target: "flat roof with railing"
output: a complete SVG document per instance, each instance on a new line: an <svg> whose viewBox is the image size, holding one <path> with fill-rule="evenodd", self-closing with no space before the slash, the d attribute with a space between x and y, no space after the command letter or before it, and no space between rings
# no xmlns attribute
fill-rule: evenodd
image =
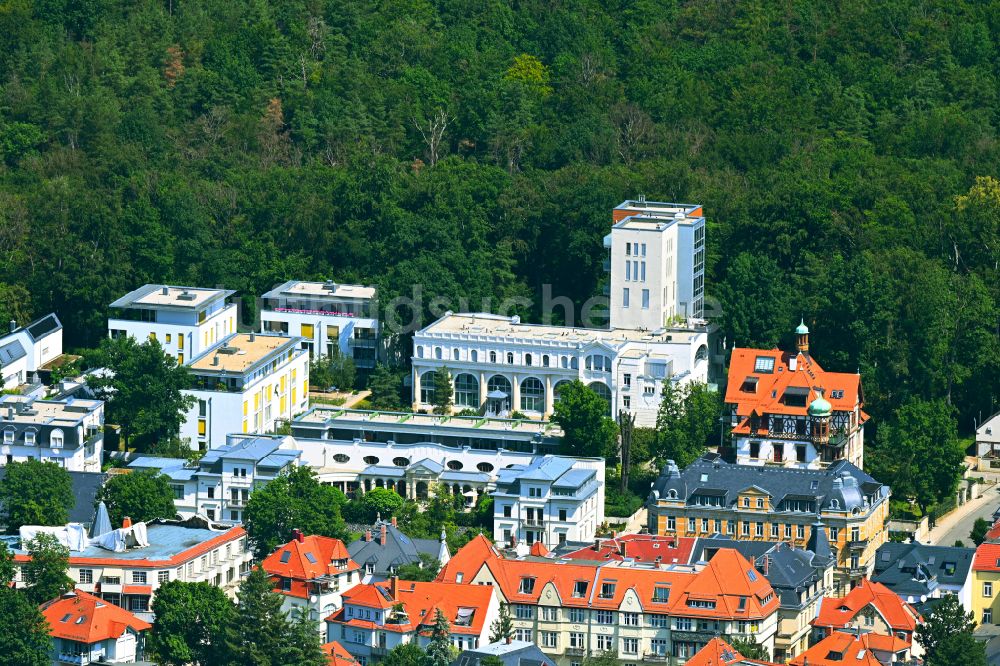
<svg viewBox="0 0 1000 666"><path fill-rule="evenodd" d="M156 284L148 284L129 293L113 302L110 308L129 308L152 309L168 308L173 309L197 310L214 301L225 298L235 293L231 290L175 286Z"/></svg>
<svg viewBox="0 0 1000 666"><path fill-rule="evenodd" d="M263 294L262 298L269 299L302 297L311 298L358 299L371 299L375 297L376 291L375 287L352 284L344 284L331 281L321 282L312 282L291 280Z"/></svg>
<svg viewBox="0 0 1000 666"><path fill-rule="evenodd" d="M509 419L478 416L446 416L416 413L368 410L356 410L330 406L316 406L294 420L292 425L311 425L372 426L384 425L403 426L416 429L423 428L439 429L443 431L465 429L475 430L479 432L495 432L537 434L549 437L561 437L563 433L560 427L552 422L527 419Z"/></svg>

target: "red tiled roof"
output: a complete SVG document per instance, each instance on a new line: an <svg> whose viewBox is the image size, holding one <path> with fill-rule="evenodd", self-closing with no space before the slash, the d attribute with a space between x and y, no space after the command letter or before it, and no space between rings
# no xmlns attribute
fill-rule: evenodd
<svg viewBox="0 0 1000 666"><path fill-rule="evenodd" d="M550 552L548 548L540 541L536 541L531 545L529 553L533 556L539 557L543 557L547 556Z"/></svg>
<svg viewBox="0 0 1000 666"><path fill-rule="evenodd" d="M392 582L358 585L343 594L344 607L326 619L327 622L367 628L375 628L375 623L348 617L347 606L358 606L385 609L401 604L409 622L403 623L377 625L381 630L405 633L420 631L421 627L432 625L439 609L448 620L453 634L481 635L485 629L485 620L494 591L491 586L463 585L454 583L397 581L396 594L391 594ZM468 626L456 624L460 609L473 609L473 613Z"/></svg>
<svg viewBox="0 0 1000 666"><path fill-rule="evenodd" d="M357 661L338 641L333 641L323 645L322 649L327 658L327 662L328 666L359 666Z"/></svg>
<svg viewBox="0 0 1000 666"><path fill-rule="evenodd" d="M129 628L136 632L149 630L151 625L122 608L80 590L76 590L41 606L41 611L50 626L50 636L90 644L109 639L117 639Z"/></svg>
<svg viewBox="0 0 1000 666"><path fill-rule="evenodd" d="M553 585L562 605L607 609L618 609L629 591L633 591L644 610L693 617L763 618L776 611L780 603L767 580L736 550L720 549L705 568L697 572L691 569L669 570L610 565L602 566L570 562L505 559L491 547L471 542L456 553L439 575L439 580L454 581L461 572L463 582L468 583L485 567L506 600L511 603L537 604L547 584ZM687 603L692 598L716 603L714 608L693 607ZM663 587L670 588L666 601L654 601L655 590ZM600 596L603 590L611 592L607 597Z"/></svg>
<svg viewBox="0 0 1000 666"><path fill-rule="evenodd" d="M745 658L723 639L716 637L711 640L690 659L684 664L687 666L771 666L772 662L753 660Z"/></svg>
<svg viewBox="0 0 1000 666"><path fill-rule="evenodd" d="M500 559L500 555L489 539L481 534L479 534L457 551L441 569L436 579L439 582L458 582L459 574L461 574L461 582L469 582L481 568L487 560Z"/></svg>
<svg viewBox="0 0 1000 666"><path fill-rule="evenodd" d="M986 534L984 541L988 543L995 543L1000 542L1000 520L997 520L991 527Z"/></svg>
<svg viewBox="0 0 1000 666"><path fill-rule="evenodd" d="M345 545L338 539L322 536L304 536L301 541L293 539L276 550L263 560L261 566L273 578L291 578L291 590L281 590L276 586L275 591L289 596L308 598L307 582L324 576L358 570L360 566L351 559ZM346 568L338 569L333 563L338 560L347 561Z"/></svg>
<svg viewBox="0 0 1000 666"><path fill-rule="evenodd" d="M678 563L688 563L696 540L692 537L671 537L647 534L629 534L610 539L601 539L596 550L592 545L567 554L562 558L601 561L621 561L627 558L642 562L656 562L658 557L663 564Z"/></svg>
<svg viewBox="0 0 1000 666"><path fill-rule="evenodd" d="M851 412L863 405L863 395L860 375L851 373L826 372L813 357L799 353L791 354L778 349L766 350L747 348L734 348L730 360L729 378L725 398L726 404L733 404L741 422L732 430L738 434L749 434L749 418L751 414L777 414L806 416L809 403L819 396L816 389L822 389L824 398L831 403L833 410ZM782 401L787 388L799 388L808 391L804 406L788 406ZM762 357L774 359L773 372L754 371L757 359ZM753 391L743 390L748 379L756 379L756 385ZM843 390L843 397L834 397L833 390ZM867 414L861 412L860 421L868 420ZM794 358L795 369L791 370L791 362Z"/></svg>
<svg viewBox="0 0 1000 666"><path fill-rule="evenodd" d="M910 643L897 637L871 633L861 633L836 631L790 661L791 666L864 666L883 666L882 662L873 654L872 650L894 654L910 647Z"/></svg>
<svg viewBox="0 0 1000 666"><path fill-rule="evenodd" d="M124 585L122 589L122 594L139 595L152 595L152 587L149 585Z"/></svg>
<svg viewBox="0 0 1000 666"><path fill-rule="evenodd" d="M918 622L922 622L922 618L916 610L883 584L862 579L859 584L843 597L828 597L823 599L817 616L812 622L813 626L835 629L846 627L865 607L872 606L894 631L913 632Z"/></svg>
<svg viewBox="0 0 1000 666"><path fill-rule="evenodd" d="M973 571L1000 572L1000 543L984 543L977 547L973 563Z"/></svg>

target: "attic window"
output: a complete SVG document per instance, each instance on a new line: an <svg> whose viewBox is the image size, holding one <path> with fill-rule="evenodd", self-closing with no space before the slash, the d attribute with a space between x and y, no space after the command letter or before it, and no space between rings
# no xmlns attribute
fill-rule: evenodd
<svg viewBox="0 0 1000 666"><path fill-rule="evenodd" d="M754 372L773 374L775 362L774 357L764 356L759 356L755 358Z"/></svg>
<svg viewBox="0 0 1000 666"><path fill-rule="evenodd" d="M280 562L283 563L288 563L290 559L291 554L290 551L286 550L284 551L283 551L280 558Z"/></svg>
<svg viewBox="0 0 1000 666"><path fill-rule="evenodd" d="M756 572L752 569L748 569L747 571L747 575L750 581L752 582L756 582L757 580L757 576Z"/></svg>
<svg viewBox="0 0 1000 666"><path fill-rule="evenodd" d="M459 608L457 612L456 618L453 624L456 626L462 626L467 627L471 626L475 611L473 608Z"/></svg>
<svg viewBox="0 0 1000 666"><path fill-rule="evenodd" d="M574 585L573 594L574 597L581 598L586 595L588 586L588 581L575 581Z"/></svg>
<svg viewBox="0 0 1000 666"><path fill-rule="evenodd" d="M654 589L653 596L653 601L663 603L667 602L669 599L670 591L670 587L657 585Z"/></svg>
<svg viewBox="0 0 1000 666"><path fill-rule="evenodd" d="M809 392L808 389L799 387L788 387L785 391L782 397L783 403L788 406L802 407L806 407Z"/></svg>
<svg viewBox="0 0 1000 666"><path fill-rule="evenodd" d="M60 621L64 623L69 621L72 616L72 614L70 613L66 613Z"/></svg>
<svg viewBox="0 0 1000 666"><path fill-rule="evenodd" d="M741 387L741 391L755 394L758 382L758 378L753 376L749 376L745 378L743 383Z"/></svg>
<svg viewBox="0 0 1000 666"><path fill-rule="evenodd" d="M76 620L75 624L79 625L84 623L86 619L86 616L81 616Z"/></svg>
<svg viewBox="0 0 1000 666"><path fill-rule="evenodd" d="M818 488L818 480L812 480L810 484L810 489L814 490Z"/></svg>
<svg viewBox="0 0 1000 666"><path fill-rule="evenodd" d="M532 594L534 588L535 582L535 578L531 577L523 577L520 582L519 593L524 594Z"/></svg>
<svg viewBox="0 0 1000 666"><path fill-rule="evenodd" d="M310 563L314 564L318 563L315 557L311 552L307 552L306 554L305 552L305 557Z"/></svg>
<svg viewBox="0 0 1000 666"><path fill-rule="evenodd" d="M616 582L604 582L601 587L600 598L609 599L614 597L616 586Z"/></svg>
<svg viewBox="0 0 1000 666"><path fill-rule="evenodd" d="M704 483L708 481L708 474L703 472L700 476L700 482Z"/></svg>
<svg viewBox="0 0 1000 666"><path fill-rule="evenodd" d="M746 608L747 601L747 597L745 596L740 596L737 610L740 611L744 611Z"/></svg>

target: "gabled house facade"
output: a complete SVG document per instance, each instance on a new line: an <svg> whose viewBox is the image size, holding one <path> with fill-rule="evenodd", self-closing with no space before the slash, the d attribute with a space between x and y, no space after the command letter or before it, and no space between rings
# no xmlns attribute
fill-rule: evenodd
<svg viewBox="0 0 1000 666"><path fill-rule="evenodd" d="M883 584L863 580L844 597L830 597L823 599L817 616L813 623L818 638L824 638L842 630L886 635L895 637L908 644L914 644L914 635L917 625L924 621L919 612ZM921 656L918 648L913 656Z"/></svg>
<svg viewBox="0 0 1000 666"><path fill-rule="evenodd" d="M490 626L499 614L498 598L492 587L460 585L452 583L400 581L394 577L387 582L359 585L343 594L343 608L327 618L327 640L341 642L362 665L379 660L395 647L404 644L415 644L423 648L430 642L429 634L439 611L449 623L453 646L459 651L487 644Z"/></svg>
<svg viewBox="0 0 1000 666"><path fill-rule="evenodd" d="M816 468L844 459L863 469L864 425L869 418L864 411L860 374L825 371L811 355L809 347L809 328L803 323L796 329L797 345L793 352L734 347L731 356L725 402L731 413L732 447L729 457L740 464Z"/></svg>
<svg viewBox="0 0 1000 666"><path fill-rule="evenodd" d="M49 632L52 639L52 661L54 666L98 663L105 664L133 663L142 659L146 634L151 628L150 624L127 611L94 595L75 589L41 606L41 612L49 626Z"/></svg>
<svg viewBox="0 0 1000 666"><path fill-rule="evenodd" d="M283 596L282 610L290 614L298 609L307 613L309 618L318 622L339 610L342 605L342 595L361 582L360 566L351 558L343 542L338 539L314 535L306 536L296 529L293 539L279 548L264 559L260 566L270 575L274 584L274 592Z"/></svg>

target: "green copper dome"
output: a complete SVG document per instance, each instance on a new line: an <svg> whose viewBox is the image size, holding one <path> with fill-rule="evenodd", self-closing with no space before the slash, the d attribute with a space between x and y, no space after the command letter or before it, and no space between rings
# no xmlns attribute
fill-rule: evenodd
<svg viewBox="0 0 1000 666"><path fill-rule="evenodd" d="M804 324L804 320L801 320L799 325L795 331L797 335L805 335L809 334L809 328Z"/></svg>
<svg viewBox="0 0 1000 666"><path fill-rule="evenodd" d="M809 416L818 417L829 417L832 413L832 405L823 396L820 390L818 397L808 405L808 412Z"/></svg>

